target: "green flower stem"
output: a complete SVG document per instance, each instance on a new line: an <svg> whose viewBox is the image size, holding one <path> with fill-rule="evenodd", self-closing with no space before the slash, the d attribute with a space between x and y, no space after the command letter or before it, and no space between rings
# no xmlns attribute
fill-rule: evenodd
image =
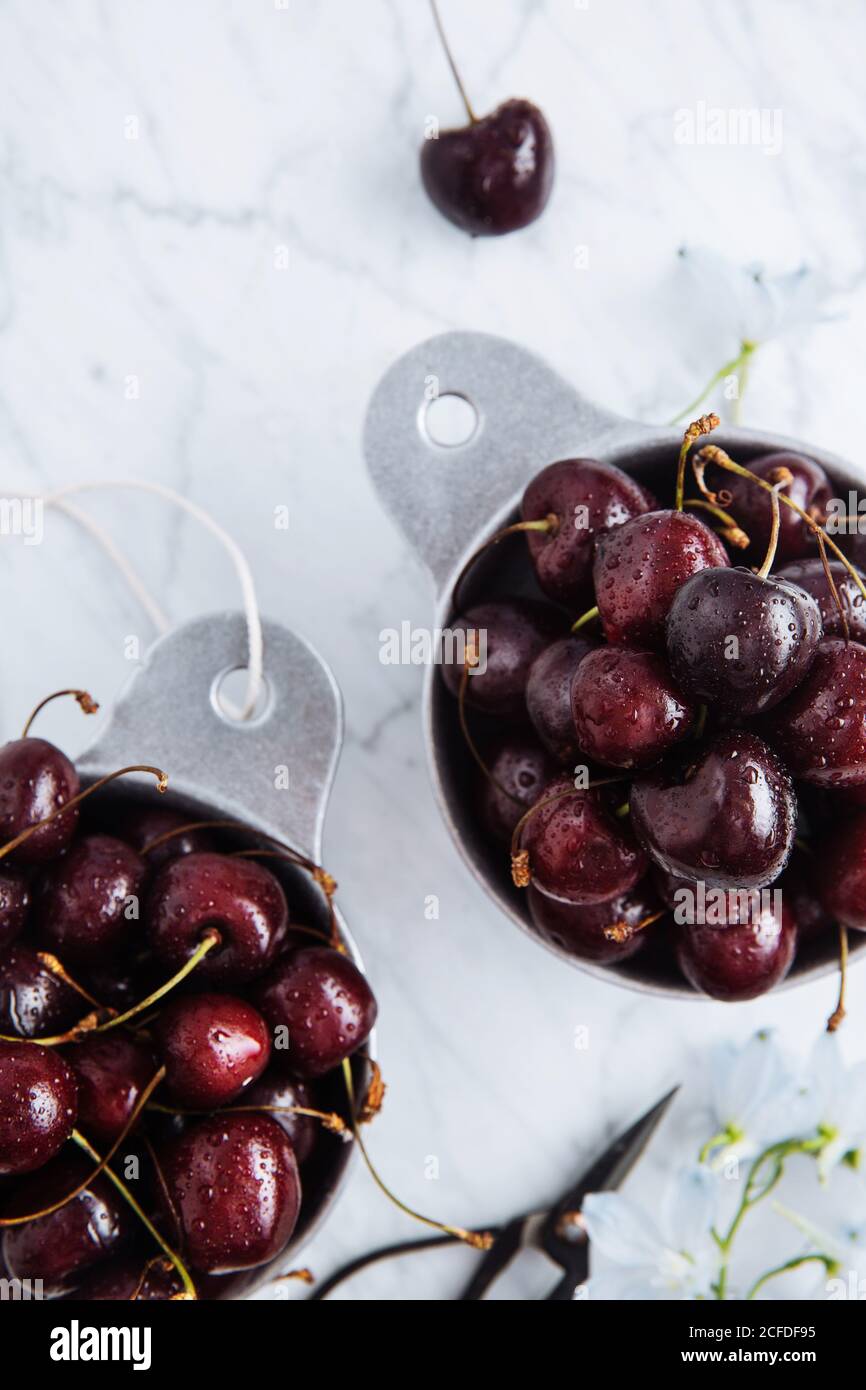
<svg viewBox="0 0 866 1390"><path fill-rule="evenodd" d="M746 1300L753 1300L761 1288L769 1281L789 1271L800 1267L811 1262L817 1262L823 1264L828 1276L833 1275L839 1268L838 1262L828 1255L816 1252L793 1258L761 1275L753 1284L746 1295Z"/></svg>
<svg viewBox="0 0 866 1390"><path fill-rule="evenodd" d="M741 1199L727 1232L724 1237L714 1230L713 1234L721 1254L719 1274L715 1290L717 1299L722 1301L726 1299L731 1248L736 1235L747 1213L771 1193L783 1176L785 1160L794 1153L817 1154L828 1140L823 1136L819 1135L809 1140L793 1139L782 1141L770 1146L755 1158L749 1168ZM758 1181L761 1171L768 1163L772 1165L768 1178L759 1186Z"/></svg>
<svg viewBox="0 0 866 1390"><path fill-rule="evenodd" d="M747 380L750 361L760 344L751 340L742 340L738 355L723 365L710 379L700 394L669 422L672 426L693 415L696 409L707 397L716 385L730 375L740 372L740 388L733 412L738 423L740 416L741 402Z"/></svg>

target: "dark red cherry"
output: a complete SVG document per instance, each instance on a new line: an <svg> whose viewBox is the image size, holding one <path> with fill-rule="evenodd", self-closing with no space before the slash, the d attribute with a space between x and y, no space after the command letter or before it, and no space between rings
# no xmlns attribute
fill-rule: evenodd
<svg viewBox="0 0 866 1390"><path fill-rule="evenodd" d="M579 905L562 901L542 893L533 882L527 890L527 899L534 931L545 942L578 959L609 965L621 962L636 954L645 944L652 930L652 926L644 928L622 942L610 940L605 936L605 929L622 924L634 929L644 920L659 910L659 905L645 880L628 893L597 905Z"/></svg>
<svg viewBox="0 0 866 1390"><path fill-rule="evenodd" d="M833 927L834 921L823 905L818 894L817 882L821 872L816 871L812 856L800 853L795 849L791 859L778 884L786 906L790 909L797 928L798 942L801 946L825 934Z"/></svg>
<svg viewBox="0 0 866 1390"><path fill-rule="evenodd" d="M825 637L844 635L841 617L827 580L823 564L819 558L791 562L778 571L778 578L783 578L810 594L819 605ZM828 561L828 566L846 617L850 637L861 642L866 640L866 600L854 579L841 561Z"/></svg>
<svg viewBox="0 0 866 1390"><path fill-rule="evenodd" d="M819 892L822 905L834 920L854 930L866 931L866 811L855 811L848 814L827 830L817 843L813 868L813 880Z"/></svg>
<svg viewBox="0 0 866 1390"><path fill-rule="evenodd" d="M89 1005L71 988L41 962L36 952L18 943L0 954L0 1033L25 1038L48 1037L63 1033L89 1011Z"/></svg>
<svg viewBox="0 0 866 1390"><path fill-rule="evenodd" d="M593 571L597 605L608 641L640 647L660 647L664 644L665 620L676 593L688 578L701 570L727 566L729 561L722 543L711 529L695 517L686 512L658 510L636 518L598 537Z"/></svg>
<svg viewBox="0 0 866 1390"><path fill-rule="evenodd" d="M592 568L596 536L648 511L655 505L654 500L639 483L615 466L591 459L567 459L550 464L531 481L523 495L522 516L523 521L539 521L553 515L557 520L556 529L549 532L525 532L531 558L541 588L554 600L578 613L592 604Z"/></svg>
<svg viewBox="0 0 866 1390"><path fill-rule="evenodd" d="M131 1234L135 1220L130 1209L105 1177L101 1176L89 1184L82 1193L54 1212L21 1225L7 1228L3 1240L3 1255L11 1274L18 1278L42 1279L46 1296L62 1294L77 1282L77 1277L119 1252ZM3 1209L4 1217L23 1215L46 1208L74 1189L93 1169L93 1162L76 1152L65 1155L18 1187Z"/></svg>
<svg viewBox="0 0 866 1390"><path fill-rule="evenodd" d="M294 1230L300 1207L301 1189L296 1160L291 1143L281 1127L267 1116L226 1111L197 1123L178 1138L167 1143L160 1154L160 1164L174 1214L179 1222L186 1255L193 1268L208 1273L223 1273L252 1268L273 1259L285 1248Z"/></svg>
<svg viewBox="0 0 866 1390"><path fill-rule="evenodd" d="M550 196L554 175L554 154L552 136L544 116L534 104L524 99L509 99L490 114L463 127L440 131L435 138L425 139L419 156L423 186L434 205L452 224L474 236L496 236L524 228L540 216Z"/></svg>
<svg viewBox="0 0 866 1390"><path fill-rule="evenodd" d="M466 687L466 702L483 713L513 720L525 719L527 715L525 693L530 667L540 652L562 633L563 621L555 611L542 603L523 599L488 601L474 606L449 623L450 631L473 633L480 660L476 673L469 676ZM452 694L459 695L464 667L456 660L442 664L443 679Z"/></svg>
<svg viewBox="0 0 866 1390"><path fill-rule="evenodd" d="M0 1177L27 1173L41 1167L57 1154L70 1137L77 1116L77 1087L72 1070L56 1050L29 1043L0 1043Z"/></svg>
<svg viewBox="0 0 866 1390"><path fill-rule="evenodd" d="M46 818L77 795L80 789L78 775L72 763L56 746L39 738L27 737L7 743L0 748L0 842L7 842L31 826ZM78 808L74 807L31 835L10 856L16 864L41 864L61 854L72 840L78 818Z"/></svg>
<svg viewBox="0 0 866 1390"><path fill-rule="evenodd" d="M762 722L762 730L795 776L820 787L846 788L866 784L866 646L833 637L820 643L808 675L792 694L772 710Z"/></svg>
<svg viewBox="0 0 866 1390"><path fill-rule="evenodd" d="M573 723L581 750L589 758L605 765L626 768L643 768L651 766L691 733L697 713L695 705L678 687L663 657L657 653L622 647L600 647L585 657L575 675L571 691Z"/></svg>
<svg viewBox="0 0 866 1390"><path fill-rule="evenodd" d="M779 452L766 455L748 464L749 470L766 481L772 482L771 474L783 467L793 474L793 481L783 489L784 494L812 516L819 524L823 522L832 493L832 487L822 467L810 459L796 453ZM753 552L762 556L769 543L772 520L772 506L770 494L750 479L717 469L709 469L712 487L726 490L732 498L727 508L750 538ZM807 524L789 507L782 504L777 557L780 562L814 555L816 551L814 536Z"/></svg>
<svg viewBox="0 0 866 1390"><path fill-rule="evenodd" d="M156 875L146 906L147 929L153 952L170 970L177 970L189 959L209 929L217 930L221 942L202 961L195 971L197 980L211 984L238 983L251 980L264 971L280 950L288 927L288 908L280 883L269 870L254 861L211 853L193 853L165 864Z"/></svg>
<svg viewBox="0 0 866 1390"><path fill-rule="evenodd" d="M543 788L539 802L540 808L528 820L521 833L521 847L528 852L532 880L540 890L550 896L581 905L595 905L625 894L637 884L647 868L646 857L633 838L627 821L617 820L611 812L606 789L575 790L572 779L564 774ZM558 796L558 800L542 805L549 799Z"/></svg>
<svg viewBox="0 0 866 1390"><path fill-rule="evenodd" d="M38 918L42 940L65 961L87 964L99 962L116 950L136 931L140 915L139 894L146 867L140 856L123 841L98 833L77 841L62 860L51 868L43 881L38 904Z"/></svg>
<svg viewBox="0 0 866 1390"><path fill-rule="evenodd" d="M363 1045L376 1022L377 1004L365 977L346 956L327 947L312 946L292 952L279 960L254 990L253 998L272 1031L275 1060L299 1076L307 1078L320 1076L333 1069Z"/></svg>
<svg viewBox="0 0 866 1390"><path fill-rule="evenodd" d="M772 989L785 978L793 961L797 940L796 925L786 904L778 914L770 905L752 916L746 924L721 927L702 925L680 927L677 942L677 959L683 974L694 988L716 999L731 1002L752 999Z"/></svg>
<svg viewBox="0 0 866 1390"><path fill-rule="evenodd" d="M720 887L701 880L695 881L670 874L655 866L653 872L653 880L663 902L669 906L675 925L703 925L722 929L755 921L762 910L774 900L766 894L775 893L777 885L772 889Z"/></svg>
<svg viewBox="0 0 866 1390"><path fill-rule="evenodd" d="M673 675L687 693L725 715L749 718L777 704L799 685L809 670L823 632L820 609L814 597L786 579L773 576L765 578L739 567L703 570L686 581L675 595L667 619L667 650Z"/></svg>
<svg viewBox="0 0 866 1390"><path fill-rule="evenodd" d="M573 767L579 755L571 705L571 689L575 673L584 656L594 649L594 644L576 635L559 639L543 650L535 659L530 668L526 688L526 706L531 721L541 741L558 763Z"/></svg>
<svg viewBox="0 0 866 1390"><path fill-rule="evenodd" d="M22 932L26 924L30 907L31 896L28 878L5 864L0 869L0 952L13 943Z"/></svg>
<svg viewBox="0 0 866 1390"><path fill-rule="evenodd" d="M175 1298L181 1291L180 1280L174 1271L166 1268L158 1259L154 1261L149 1253L124 1256L99 1265L78 1281L72 1293L64 1295L64 1300L78 1302L103 1301L166 1301Z"/></svg>
<svg viewBox="0 0 866 1390"><path fill-rule="evenodd" d="M150 1047L118 1029L85 1037L81 1042L64 1049L64 1056L74 1071L78 1089L78 1128L99 1149L110 1146L125 1127L144 1089L157 1072L157 1065Z"/></svg>
<svg viewBox="0 0 866 1390"><path fill-rule="evenodd" d="M519 819L539 797L544 786L556 775L557 767L554 760L531 735L517 732L502 741L488 764L490 778L481 778L479 790L481 821L490 835L502 843L510 843L513 831Z"/></svg>
<svg viewBox="0 0 866 1390"><path fill-rule="evenodd" d="M113 828L115 833L140 853L153 841L194 819L169 808L146 804L137 804L125 809L115 819ZM211 851L215 848L213 837L203 830L187 831L180 835L175 835L147 853L146 862L149 869L155 869L172 859L193 853Z"/></svg>
<svg viewBox="0 0 866 1390"><path fill-rule="evenodd" d="M309 1084L281 1074L271 1069L245 1091L236 1104L240 1108L261 1106L263 1111L284 1130L292 1144L298 1164L302 1166L308 1160L316 1145L320 1122L310 1116L292 1113L293 1107L318 1108L317 1099Z"/></svg>
<svg viewBox="0 0 866 1390"><path fill-rule="evenodd" d="M222 994L203 994L173 999L161 1012L154 1029L157 1045L166 1070L166 1085L180 1106L200 1110L212 1110L231 1103L262 1074L270 1058L271 1045L264 1019L251 1004L235 996Z"/></svg>
<svg viewBox="0 0 866 1390"><path fill-rule="evenodd" d="M789 858L796 827L796 801L789 775L773 751L754 734L731 729L694 749L681 749L659 767L636 778L630 793L631 822L638 839L653 861L669 873L726 888L762 888L777 878Z"/></svg>

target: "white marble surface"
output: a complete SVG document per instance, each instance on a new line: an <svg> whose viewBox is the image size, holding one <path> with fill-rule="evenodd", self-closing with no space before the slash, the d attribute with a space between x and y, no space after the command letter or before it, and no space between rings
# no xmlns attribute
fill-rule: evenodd
<svg viewBox="0 0 866 1390"><path fill-rule="evenodd" d="M687 1069L710 1039L769 1025L806 1044L831 1006L833 980L742 1007L659 1003L571 972L511 928L475 888L440 822L427 781L419 716L420 670L379 664L379 629L430 619L429 582L374 498L360 457L359 432L369 392L392 359L427 334L456 326L504 333L537 350L600 402L648 420L669 418L736 347L734 318L695 306L675 254L688 241L782 272L807 261L832 278L841 318L767 347L757 359L743 417L859 458L865 317L866 117L861 76L866 17L856 0L815 7L804 0L657 0L474 0L442 6L478 108L524 93L544 105L556 137L560 171L548 215L527 233L497 242L470 242L435 215L418 185L417 149L427 114L459 119L459 104L422 0L68 0L4 0L0 7L0 77L4 92L0 153L0 494L100 476L152 478L184 491L229 527L253 560L263 609L310 637L332 665L346 698L347 737L327 826L326 855L381 999L380 1053L390 1092L369 1141L385 1175L409 1202L459 1223L485 1223L553 1197L593 1150ZM128 673L123 639L152 635L139 609L88 542L65 522L52 521L42 547L3 542L4 652L0 715L9 735L38 696L69 681L84 683L108 704ZM176 620L237 601L232 573L210 540L156 501L98 498L87 504L115 533ZM358 1168L330 1225L303 1257L319 1275L373 1243L415 1233ZM782 110L783 149L677 145L673 112L701 103ZM382 1297L450 1297L462 1256L438 1256L376 1277L362 1291ZM854 976L847 1050L863 1048L866 971ZM74 750L86 737L72 712L56 710L43 725ZM274 530L273 508L290 507L290 531ZM441 896L440 920L424 919L428 893ZM589 1027L589 1050L573 1046L578 1025ZM575 247L588 246L588 268L575 269Z"/></svg>

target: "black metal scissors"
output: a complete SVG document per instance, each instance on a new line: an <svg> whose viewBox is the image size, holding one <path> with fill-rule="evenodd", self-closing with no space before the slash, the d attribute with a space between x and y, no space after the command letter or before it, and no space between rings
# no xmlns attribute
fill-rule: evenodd
<svg viewBox="0 0 866 1390"><path fill-rule="evenodd" d="M578 1287L587 1280L589 1272L589 1243L580 1211L588 1193L617 1190L640 1158L678 1091L676 1086L614 1141L548 1211L528 1213L514 1218L501 1227L486 1227L494 1236L493 1244L484 1254L475 1272L457 1301L477 1301L483 1299L494 1282L522 1250L534 1248L543 1251L561 1271L560 1277L546 1297L546 1301L572 1301ZM382 1247L345 1265L309 1296L314 1300L323 1300L338 1285L370 1265L395 1256L457 1243L455 1236L444 1235Z"/></svg>

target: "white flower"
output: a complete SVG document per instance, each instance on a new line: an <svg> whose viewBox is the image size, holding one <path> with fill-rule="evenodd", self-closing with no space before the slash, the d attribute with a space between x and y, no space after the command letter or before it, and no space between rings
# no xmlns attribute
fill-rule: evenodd
<svg viewBox="0 0 866 1390"><path fill-rule="evenodd" d="M705 1167L696 1167L684 1171L673 1186L658 1222L630 1199L616 1192L588 1195L582 1207L592 1251L616 1267L593 1273L588 1286L588 1297L597 1300L689 1300L708 1296L718 1269L718 1249L712 1236L716 1205L716 1183Z"/></svg>
<svg viewBox="0 0 866 1390"><path fill-rule="evenodd" d="M771 1143L789 1136L791 1120L789 1100L794 1084L793 1078L770 1032L758 1032L743 1046L727 1043L716 1047L711 1059L711 1101L714 1117L714 1133L719 1142L706 1150L712 1169L718 1170L735 1161L743 1161L754 1157Z"/></svg>
<svg viewBox="0 0 866 1390"><path fill-rule="evenodd" d="M825 1182L833 1169L849 1154L857 1154L866 1139L866 1063L860 1063L850 1068L844 1066L835 1034L825 1033L819 1038L812 1051L808 1066L799 1090L800 1132L805 1133L810 1129L815 1129L824 1141L818 1155L818 1170L821 1181Z"/></svg>
<svg viewBox="0 0 866 1390"><path fill-rule="evenodd" d="M761 264L738 265L711 249L700 247L682 247L679 254L683 264L693 281L694 291L702 308L711 313L719 329L741 344L760 344L794 330L830 320L834 316L825 312L825 303L835 291L824 273L804 265L793 271L771 276Z"/></svg>

